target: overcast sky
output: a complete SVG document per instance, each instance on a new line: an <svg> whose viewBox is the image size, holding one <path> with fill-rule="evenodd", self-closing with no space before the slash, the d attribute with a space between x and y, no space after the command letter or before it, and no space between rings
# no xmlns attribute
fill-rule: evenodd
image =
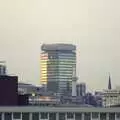
<svg viewBox="0 0 120 120"><path fill-rule="evenodd" d="M0 0L0 60L7 60L8 74L14 74L19 76L19 80L31 83L38 84L40 83L40 47L42 43L53 43L60 42L76 44L77 46L77 73L80 82L86 82L89 89L103 89L107 87L108 77L108 73L111 73L112 82L113 86L120 85L120 23L120 0Z"/></svg>

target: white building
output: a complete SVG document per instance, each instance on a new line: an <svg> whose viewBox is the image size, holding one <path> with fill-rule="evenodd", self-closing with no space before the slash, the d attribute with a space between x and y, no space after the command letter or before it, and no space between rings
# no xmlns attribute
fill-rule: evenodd
<svg viewBox="0 0 120 120"><path fill-rule="evenodd" d="M103 106L106 107L117 105L120 105L120 89L113 89L109 90L104 90L103 95Z"/></svg>

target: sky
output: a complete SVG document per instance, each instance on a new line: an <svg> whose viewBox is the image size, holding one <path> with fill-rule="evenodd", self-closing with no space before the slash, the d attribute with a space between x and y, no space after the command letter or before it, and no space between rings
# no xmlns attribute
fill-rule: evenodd
<svg viewBox="0 0 120 120"><path fill-rule="evenodd" d="M120 52L120 15L120 0L0 0L0 60L6 60L7 69L9 75L18 75L21 82L26 82L36 84L40 84L40 48L41 44L46 43L71 43L77 45L77 75L79 78L79 82L86 82L88 88L92 90L94 89L101 90L107 88L108 78L110 71L112 82L113 87L120 85L120 73Z"/></svg>

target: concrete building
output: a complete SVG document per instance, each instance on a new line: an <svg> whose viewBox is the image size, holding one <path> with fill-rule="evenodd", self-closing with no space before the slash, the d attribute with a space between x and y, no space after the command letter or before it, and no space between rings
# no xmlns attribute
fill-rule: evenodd
<svg viewBox="0 0 120 120"><path fill-rule="evenodd" d="M72 79L73 67L74 65L76 69L76 46L69 44L43 44L41 48L42 52L41 55L41 84L46 85L48 91L52 91L58 94L59 95L63 95L65 93L67 94L72 93Z"/></svg>
<svg viewBox="0 0 120 120"><path fill-rule="evenodd" d="M86 92L86 84L84 83L78 83L76 87L77 91L77 96L85 96Z"/></svg>
<svg viewBox="0 0 120 120"><path fill-rule="evenodd" d="M103 108L87 107L67 106L66 108L65 106L61 107L43 107L28 106L24 107L0 107L0 120L120 120L120 108Z"/></svg>
<svg viewBox="0 0 120 120"><path fill-rule="evenodd" d="M112 89L111 78L109 74L108 88L108 89L103 91L103 106L106 107L120 105L120 89L118 87L114 89Z"/></svg>
<svg viewBox="0 0 120 120"><path fill-rule="evenodd" d="M118 105L120 105L120 89L114 89L110 90L104 90L103 93L103 106L106 107Z"/></svg>

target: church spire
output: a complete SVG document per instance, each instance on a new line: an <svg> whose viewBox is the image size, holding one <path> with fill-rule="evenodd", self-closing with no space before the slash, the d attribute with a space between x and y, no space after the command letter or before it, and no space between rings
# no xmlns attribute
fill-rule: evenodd
<svg viewBox="0 0 120 120"><path fill-rule="evenodd" d="M111 80L110 73L109 74L109 78L108 85L108 89L111 90L112 88L111 84Z"/></svg>

